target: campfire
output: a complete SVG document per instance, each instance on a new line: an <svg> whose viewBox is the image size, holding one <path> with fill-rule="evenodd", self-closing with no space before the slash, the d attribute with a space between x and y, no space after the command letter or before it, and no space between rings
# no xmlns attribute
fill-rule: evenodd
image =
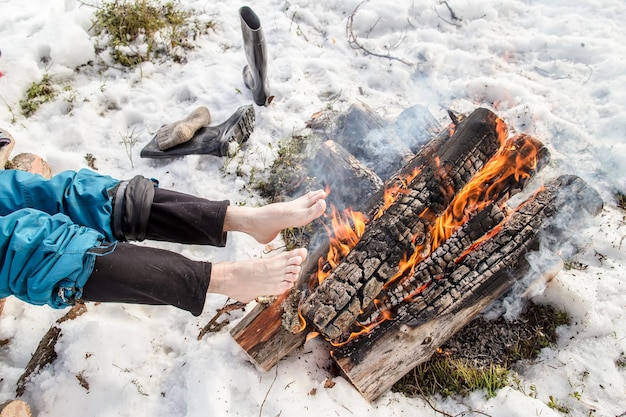
<svg viewBox="0 0 626 417"><path fill-rule="evenodd" d="M567 240L574 226L588 214L597 215L603 206L600 196L580 178L566 175L548 181L514 207L507 206L510 198L524 190L538 171L549 161L550 154L540 141L526 134L509 135L507 124L490 110L479 108L466 117L451 114L452 123L424 143L416 143L413 149L393 135L393 129L384 129L385 151L396 171L387 178L388 166L375 170L368 163L368 149L356 147L353 136L343 144L330 140L323 143L313 163L323 174L319 179L327 188L332 209L327 228L328 239L309 255L296 289L267 305L259 305L230 332L258 367L268 371L283 357L313 336L323 337L328 342L331 356L342 372L367 400L374 400L414 367L430 358L437 349L481 312L529 274L530 265L525 255L544 246L544 240ZM355 126L380 128L382 123L359 109L345 116L341 122L356 120ZM554 274L553 267L548 267L543 273ZM338 138L354 135L354 128L349 135L336 134Z"/></svg>

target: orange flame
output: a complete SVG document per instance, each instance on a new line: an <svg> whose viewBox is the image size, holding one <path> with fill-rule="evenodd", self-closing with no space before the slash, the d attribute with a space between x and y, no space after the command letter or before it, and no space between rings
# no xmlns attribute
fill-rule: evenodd
<svg viewBox="0 0 626 417"><path fill-rule="evenodd" d="M358 242L362 236L369 219L365 214L348 208L339 213L335 206L331 204L331 227L324 226L329 237L329 251L325 258L321 256L318 260L317 280L318 284L324 281L338 264L352 249ZM376 219L383 215L386 210L402 195L408 194L408 187L411 182L420 172L420 168L415 168L411 173L401 176L385 188L383 199L384 203L373 218ZM326 187L326 195L330 193L329 187Z"/></svg>
<svg viewBox="0 0 626 417"><path fill-rule="evenodd" d="M415 168L411 173L400 177L391 184L388 184L384 191L383 201L384 203L373 218L375 220L382 216L389 207L397 200L400 195L406 195L409 191L408 187L412 180L421 172L421 168Z"/></svg>
<svg viewBox="0 0 626 417"><path fill-rule="evenodd" d="M437 218L431 233L431 248L436 248L447 239L461 225L466 222L471 215L481 210L489 204L493 203L496 199L513 181L518 182L529 178L537 164L537 148L529 136L519 135L507 140L495 156L488 162L456 196L443 214Z"/></svg>
<svg viewBox="0 0 626 417"><path fill-rule="evenodd" d="M331 227L325 226L330 239L328 252L326 258L322 257L318 260L318 268L317 275L318 283L323 282L330 274L336 266L352 249L358 242L365 231L365 227L368 221L368 217L362 213L346 207L341 214L331 203Z"/></svg>
<svg viewBox="0 0 626 417"><path fill-rule="evenodd" d="M309 332L305 338L305 342L309 341L310 340L315 338L321 334L317 332L310 332L310 334Z"/></svg>
<svg viewBox="0 0 626 417"><path fill-rule="evenodd" d="M508 128L506 124L501 118L497 118L496 121L496 125L495 129L499 140L500 146L503 146L506 141L508 137Z"/></svg>
<svg viewBox="0 0 626 417"><path fill-rule="evenodd" d="M429 234L430 239L428 244L418 245L411 256L404 256L399 265L398 273L385 284L386 287L398 279L413 274L414 267L451 236L454 231L468 220L470 216L492 203L513 180L517 182L529 178L537 163L537 148L531 137L524 135L518 135L504 142L498 152L472 179L455 197L442 215L436 218ZM506 126L498 124L499 135L506 134ZM428 209L419 216L423 218L428 214Z"/></svg>
<svg viewBox="0 0 626 417"><path fill-rule="evenodd" d="M501 149L496 154L453 199L444 213L435 219L433 214L427 209L419 215L432 224L426 243L416 246L412 254L405 254L398 266L398 273L387 282L386 286L398 279L412 275L415 266L452 235L455 230L468 220L470 216L492 203L506 191L513 183L528 179L537 165L538 150L536 143L531 137L522 134L507 139L508 129L504 121L498 117L496 121L496 130ZM333 205L331 227L326 229L331 239L327 256L319 258L317 277L319 284L328 277L332 271L359 241L365 230L368 219L364 214L347 209L342 214ZM373 218L378 219L399 197L408 193L411 181L419 174L420 170L416 168L411 174L395 181L385 189L382 206ZM379 300L373 300L378 309L378 316L369 324L356 323L361 329L352 333L344 342L330 341L333 346L341 346L361 335L368 333L381 323L392 318L393 313ZM414 297L430 286L431 281L416 289L406 296L404 301L412 301ZM440 167L440 174L445 176L444 167ZM413 236L414 244L417 236ZM433 280L441 279L434 276Z"/></svg>

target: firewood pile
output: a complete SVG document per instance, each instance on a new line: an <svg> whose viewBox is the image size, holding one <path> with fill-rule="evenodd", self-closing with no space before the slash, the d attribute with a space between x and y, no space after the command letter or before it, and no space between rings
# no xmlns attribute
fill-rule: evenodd
<svg viewBox="0 0 626 417"><path fill-rule="evenodd" d="M488 109L480 108L466 116L450 113L451 123L442 130L433 119L419 121L420 129L410 129L411 112L391 126L365 106L355 106L331 123L330 138L322 144L309 167L318 182L329 190L328 202L334 207L327 240L311 250L296 289L267 305L257 305L230 333L258 367L266 371L312 336L319 335L328 341L333 361L366 399L374 400L417 365L429 359L437 349L529 273L528 253L546 249L544 241L567 240L573 227L601 211L603 203L597 192L577 176L565 175L546 182L514 208L507 205L512 196L524 191L537 172L550 160L549 152L539 140L524 134L510 136L505 122ZM315 118L309 123L313 129L324 130L330 124ZM553 268L544 272L554 274Z"/></svg>

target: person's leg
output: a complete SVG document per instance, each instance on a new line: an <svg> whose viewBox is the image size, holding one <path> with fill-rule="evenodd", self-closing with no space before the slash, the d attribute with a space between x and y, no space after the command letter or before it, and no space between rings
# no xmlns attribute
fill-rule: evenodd
<svg viewBox="0 0 626 417"><path fill-rule="evenodd" d="M229 201L212 201L187 194L165 189L156 188L147 224L146 239L151 240L175 242L175 243L209 245L223 247L226 242L226 235L223 226L229 204Z"/></svg>
<svg viewBox="0 0 626 417"><path fill-rule="evenodd" d="M94 268L82 290L82 297L84 301L158 305L171 305L188 311L197 316L202 312L211 275L211 263L193 261L179 254L170 251L120 242L112 252L96 257Z"/></svg>
<svg viewBox="0 0 626 417"><path fill-rule="evenodd" d="M270 204L260 207L232 206L226 201L212 201L182 193L156 188L147 225L146 239L166 241L188 244L206 244L216 246L224 246L226 241L226 232L233 231L247 233L263 244L268 243L276 237L280 231L286 228L304 226L322 215L326 209L325 194L323 190L310 192L292 201Z"/></svg>
<svg viewBox="0 0 626 417"><path fill-rule="evenodd" d="M186 310L197 316L202 312L207 292L225 295L237 301L248 302L259 296L268 296L281 294L292 287L299 274L301 265L308 253L304 248L282 253L270 258L212 264L208 262L195 261L170 251L124 243L119 243L111 253L97 257L94 269L83 289L82 299L86 301L160 305L170 305Z"/></svg>

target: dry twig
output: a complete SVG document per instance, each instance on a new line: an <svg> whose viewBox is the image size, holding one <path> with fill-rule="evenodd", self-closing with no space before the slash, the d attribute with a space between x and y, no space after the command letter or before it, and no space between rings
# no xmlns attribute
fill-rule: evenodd
<svg viewBox="0 0 626 417"><path fill-rule="evenodd" d="M197 337L197 340L200 340L206 334L210 332L217 332L229 323L229 319L226 319L221 322L217 323L218 318L223 314L235 310L245 308L246 304L239 302L234 303L225 305L225 306L217 310L217 312L209 322L202 328Z"/></svg>
<svg viewBox="0 0 626 417"><path fill-rule="evenodd" d="M47 365L53 362L57 356L55 349L56 344L61 334L61 329L58 325L68 320L72 320L88 311L86 307L83 303L79 303L74 306L63 316L56 321L56 325L51 327L41 340L36 350L33 354L24 372L17 381L16 396L19 397L25 392L27 382L32 374L37 373Z"/></svg>
<svg viewBox="0 0 626 417"><path fill-rule="evenodd" d="M414 65L413 63L405 60L401 58L390 55L389 53L385 54L381 54L373 52L363 46L359 41L357 36L353 30L353 24L356 13L360 7L360 6L368 0L364 0L356 6L352 13L348 18L346 26L346 33L348 40L349 45L354 49L359 49L370 55L397 61L410 66ZM390 50L397 48L404 40L404 36L396 46L387 49ZM376 24L369 30L371 31Z"/></svg>

